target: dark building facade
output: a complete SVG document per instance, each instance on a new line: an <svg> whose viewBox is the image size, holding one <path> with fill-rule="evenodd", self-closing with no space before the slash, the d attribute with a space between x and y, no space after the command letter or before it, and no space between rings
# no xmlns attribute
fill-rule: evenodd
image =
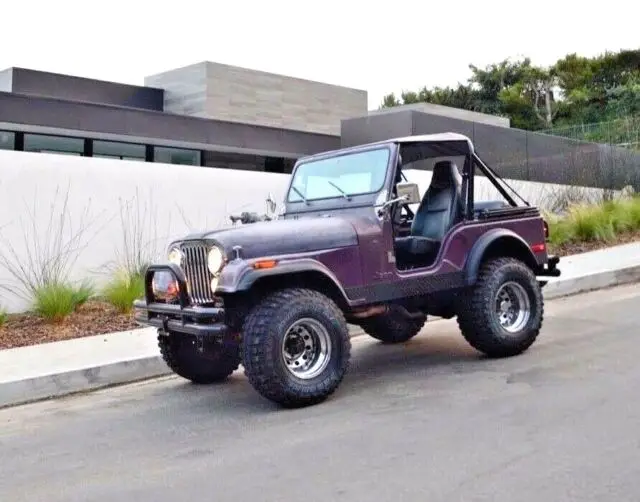
<svg viewBox="0 0 640 502"><path fill-rule="evenodd" d="M339 134L269 126L264 124L212 118L201 113L190 114L167 112L164 105L176 102L176 94L154 87L127 85L18 68L11 68L0 73L0 149L126 159L141 161L282 172L289 172L296 159L303 155L340 147ZM360 101L366 113L366 92ZM333 128L340 127L339 119Z"/></svg>
<svg viewBox="0 0 640 502"><path fill-rule="evenodd" d="M620 189L629 184L640 191L640 154L634 150L614 145L594 143L510 128L507 124L491 121L465 120L461 118L431 113L429 105L422 107L399 107L387 113L372 113L367 116L349 119L342 121L341 146L351 146L393 137L451 131L467 135L474 143L477 152L485 161L496 169L502 177L510 179L612 189Z"/></svg>
<svg viewBox="0 0 640 502"><path fill-rule="evenodd" d="M578 141L510 128L509 119L428 104L411 105L380 111L368 111L366 91L337 86L208 62L203 62L148 77L142 87L18 68L0 71L0 149L51 153L284 173L290 172L296 159L308 154L400 136L451 131L469 135L479 153L506 178L617 189L629 184L640 190L640 155L626 148Z"/></svg>

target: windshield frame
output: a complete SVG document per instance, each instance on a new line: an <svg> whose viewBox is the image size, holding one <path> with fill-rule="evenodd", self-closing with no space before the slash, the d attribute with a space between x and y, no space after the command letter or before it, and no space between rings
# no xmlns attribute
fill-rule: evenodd
<svg viewBox="0 0 640 502"><path fill-rule="evenodd" d="M292 172L289 184L286 192L284 201L287 206L293 206L303 208L309 208L321 206L327 206L327 201L331 205L338 205L342 206L346 204L358 205L363 204L369 204L370 200L374 200L381 191L385 190L388 184L389 172L389 168L395 158L395 150L392 144L385 143L334 151L302 159L297 163ZM307 198L307 202L301 199L294 188L294 183L301 167L305 165L332 159L357 155L375 151L387 151L387 157L384 174L380 186L374 190L366 192L350 193L345 188L350 200L337 190L331 195L324 197Z"/></svg>

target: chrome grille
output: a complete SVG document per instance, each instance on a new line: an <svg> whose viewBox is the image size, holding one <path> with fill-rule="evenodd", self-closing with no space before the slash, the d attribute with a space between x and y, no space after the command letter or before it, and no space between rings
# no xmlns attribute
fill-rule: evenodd
<svg viewBox="0 0 640 502"><path fill-rule="evenodd" d="M183 254L181 265L187 280L188 295L193 303L198 304L213 303L214 299L210 287L212 276L207 267L207 259L208 247L205 243L199 242L193 243L182 243L181 250Z"/></svg>

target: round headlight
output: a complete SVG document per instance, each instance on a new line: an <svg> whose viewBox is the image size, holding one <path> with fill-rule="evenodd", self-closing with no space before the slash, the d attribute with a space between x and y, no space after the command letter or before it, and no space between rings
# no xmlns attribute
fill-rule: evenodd
<svg viewBox="0 0 640 502"><path fill-rule="evenodd" d="M153 274L152 283L152 292L155 297L160 300L170 301L175 299L178 297L179 289L178 283L170 272L164 271L157 271Z"/></svg>
<svg viewBox="0 0 640 502"><path fill-rule="evenodd" d="M182 265L181 264L182 257L182 253L179 248L176 247L171 249L168 255L168 261L178 266Z"/></svg>
<svg viewBox="0 0 640 502"><path fill-rule="evenodd" d="M217 277L215 277L211 280L210 285L210 287L212 292L215 293L219 282Z"/></svg>
<svg viewBox="0 0 640 502"><path fill-rule="evenodd" d="M222 267L224 263L224 256L220 248L214 245L208 253L207 262L208 268L211 273L214 274L218 273Z"/></svg>

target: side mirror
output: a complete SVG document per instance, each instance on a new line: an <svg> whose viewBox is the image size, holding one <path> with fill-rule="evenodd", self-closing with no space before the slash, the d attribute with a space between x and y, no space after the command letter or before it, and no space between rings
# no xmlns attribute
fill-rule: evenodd
<svg viewBox="0 0 640 502"><path fill-rule="evenodd" d="M406 204L417 204L421 202L418 184L410 182L403 182L396 184L396 190L399 198L401 197L405 199L403 202Z"/></svg>

